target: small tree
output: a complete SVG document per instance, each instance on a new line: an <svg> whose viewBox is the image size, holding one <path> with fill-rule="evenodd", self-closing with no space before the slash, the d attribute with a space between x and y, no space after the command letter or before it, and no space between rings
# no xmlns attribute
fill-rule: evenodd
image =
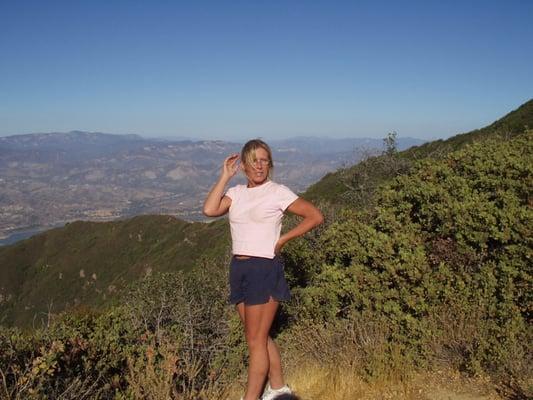
<svg viewBox="0 0 533 400"><path fill-rule="evenodd" d="M358 209L365 209L371 206L374 193L378 186L397 176L407 172L410 166L409 160L405 157L401 157L397 149L397 133L394 131L388 133L383 140L384 148L381 154L373 155L369 154L353 167L342 170L338 175L341 183L346 189L342 195L346 203L352 204L356 204Z"/></svg>
<svg viewBox="0 0 533 400"><path fill-rule="evenodd" d="M389 132L383 140L383 142L385 149L382 154L386 156L391 157L395 156L397 153L397 133L394 131L390 132Z"/></svg>

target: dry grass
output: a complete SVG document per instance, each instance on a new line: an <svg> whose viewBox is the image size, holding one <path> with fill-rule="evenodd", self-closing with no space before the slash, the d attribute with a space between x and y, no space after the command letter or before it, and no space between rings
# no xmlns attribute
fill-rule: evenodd
<svg viewBox="0 0 533 400"><path fill-rule="evenodd" d="M489 380L480 377L470 379L463 376L458 372L450 370L415 374L407 380L376 380L369 382L362 379L356 369L344 368L338 365L321 365L314 361L312 361L293 370L287 371L287 381L294 390L298 400L441 400L502 400L506 398L499 395L494 386ZM244 391L243 382L238 382L227 395L228 400L238 400Z"/></svg>
<svg viewBox="0 0 533 400"><path fill-rule="evenodd" d="M440 371L433 373L417 374L405 381L377 380L370 382L362 380L356 370L343 368L337 365L333 366L324 366L313 362L288 373L287 379L301 400L379 400L388 399L411 400L498 400L502 399L488 381L482 378L468 379L453 371Z"/></svg>
<svg viewBox="0 0 533 400"><path fill-rule="evenodd" d="M195 379L201 370L202 366L197 360L185 359L179 356L178 351L170 343L162 343L157 350L152 346L148 346L144 357L128 360L128 368L126 379L128 383L127 398L150 400L223 400L227 398L227 388L218 385L214 382L208 382L199 388L195 384Z"/></svg>
<svg viewBox="0 0 533 400"><path fill-rule="evenodd" d="M469 378L459 373L457 368L451 363L434 363L443 366L424 371L415 368L411 359L394 346L390 346L386 338L387 326L380 322L368 320L349 320L335 326L307 326L303 325L291 330L291 336L279 338L285 363L286 379L298 396L299 400L376 400L389 399L412 400L500 400L504 398L497 391L496 385L488 379L480 376ZM505 398L520 398L506 396Z"/></svg>
<svg viewBox="0 0 533 400"><path fill-rule="evenodd" d="M173 377L177 372L176 364L179 357L168 348L162 351L162 361L156 361L156 355L153 347L148 347L146 351L146 359L136 360L132 359L128 360L128 373L126 377L129 384L129 388L130 394L135 398L143 398L149 400L167 399L172 395L176 395L173 383Z"/></svg>
<svg viewBox="0 0 533 400"><path fill-rule="evenodd" d="M506 399L519 400L529 398L525 391L513 389L533 387L529 381L503 387L501 382L497 383L482 375L459 373L460 365L457 361L468 343L464 332L472 334L470 324L460 319L455 324L447 320L450 328L447 347L439 346L440 342L429 344L435 356L428 365L432 367L422 371L415 367L412 359L387 341L387 326L380 321L364 320L347 320L331 326L309 325L294 326L288 335L280 335L278 342L282 351L286 380L298 396L292 400L384 400L388 399L409 400L501 400ZM130 387L136 398L151 398L155 400L177 399L190 400L238 400L244 392L246 380L245 373L230 385L226 382L197 391L189 391L184 387L178 388L172 387L172 376L176 374L176 354L172 351L163 351L161 359L155 364L153 357L147 354L146 360L131 371L128 379ZM184 375L194 375L190 371Z"/></svg>
<svg viewBox="0 0 533 400"><path fill-rule="evenodd" d="M381 400L388 399L411 400L501 400L505 398L518 399L522 397L503 396L498 393L496 385L487 378L479 377L469 378L462 374L452 365L427 371L421 371L414 368L411 362L394 349L387 347L383 326L379 323L368 322L363 324L351 323L331 329L327 327L313 326L302 326L291 331L290 337L281 337L279 341L284 362L286 380L295 392L298 400ZM226 399L239 399L244 391L245 382L242 380L235 383ZM387 350L389 355L384 355Z"/></svg>

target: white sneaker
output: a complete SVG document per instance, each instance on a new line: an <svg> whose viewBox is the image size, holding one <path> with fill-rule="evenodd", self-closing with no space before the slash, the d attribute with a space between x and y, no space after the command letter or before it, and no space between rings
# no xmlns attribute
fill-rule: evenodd
<svg viewBox="0 0 533 400"><path fill-rule="evenodd" d="M284 394L292 394L292 392L288 385L286 385L278 389L273 389L268 385L262 397L261 396L261 400L274 400L279 396L283 395Z"/></svg>

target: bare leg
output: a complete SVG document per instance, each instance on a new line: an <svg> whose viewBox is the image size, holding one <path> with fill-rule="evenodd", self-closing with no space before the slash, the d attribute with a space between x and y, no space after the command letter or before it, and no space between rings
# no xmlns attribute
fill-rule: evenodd
<svg viewBox="0 0 533 400"><path fill-rule="evenodd" d="M282 369L280 352L278 347L271 337L269 335L268 340L267 347L269 359L269 369L268 376L270 385L273 389L277 389L283 387L285 383L284 382ZM245 320L244 303L239 303L236 307L241 320L244 326Z"/></svg>
<svg viewBox="0 0 533 400"><path fill-rule="evenodd" d="M244 399L247 400L256 400L260 394L266 377L270 369L270 354L268 350L269 339L268 334L279 303L271 298L268 303L251 306L246 306L240 303L237 308L245 327L245 333L249 351L249 359L248 380L246 393ZM277 354L273 353L274 358L279 364L279 350ZM281 373L281 366L279 370Z"/></svg>
<svg viewBox="0 0 533 400"><path fill-rule="evenodd" d="M267 346L270 364L270 366L268 374L270 385L273 389L278 389L284 386L284 382L283 377L282 370L280 353L278 347L271 337L269 335Z"/></svg>
<svg viewBox="0 0 533 400"><path fill-rule="evenodd" d="M270 387L273 389L278 389L284 386L285 382L283 378L283 371L281 367L281 358L278 346L274 341L269 335L267 345L269 366L268 375L268 379L270 383ZM244 325L244 303L239 303L236 308L243 325Z"/></svg>

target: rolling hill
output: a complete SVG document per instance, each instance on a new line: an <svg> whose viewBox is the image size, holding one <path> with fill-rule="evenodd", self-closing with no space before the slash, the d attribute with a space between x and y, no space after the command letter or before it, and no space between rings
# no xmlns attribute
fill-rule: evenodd
<svg viewBox="0 0 533 400"><path fill-rule="evenodd" d="M0 247L0 323L5 325L40 326L42 320L46 320L48 312L54 314L75 306L98 307L108 303L120 290L133 281L156 272L166 272L191 269L200 257L224 255L228 248L229 235L226 220L219 220L212 223L190 223L170 216L156 215L144 215L125 220L109 222L73 222L62 228L52 229L10 246Z"/></svg>

